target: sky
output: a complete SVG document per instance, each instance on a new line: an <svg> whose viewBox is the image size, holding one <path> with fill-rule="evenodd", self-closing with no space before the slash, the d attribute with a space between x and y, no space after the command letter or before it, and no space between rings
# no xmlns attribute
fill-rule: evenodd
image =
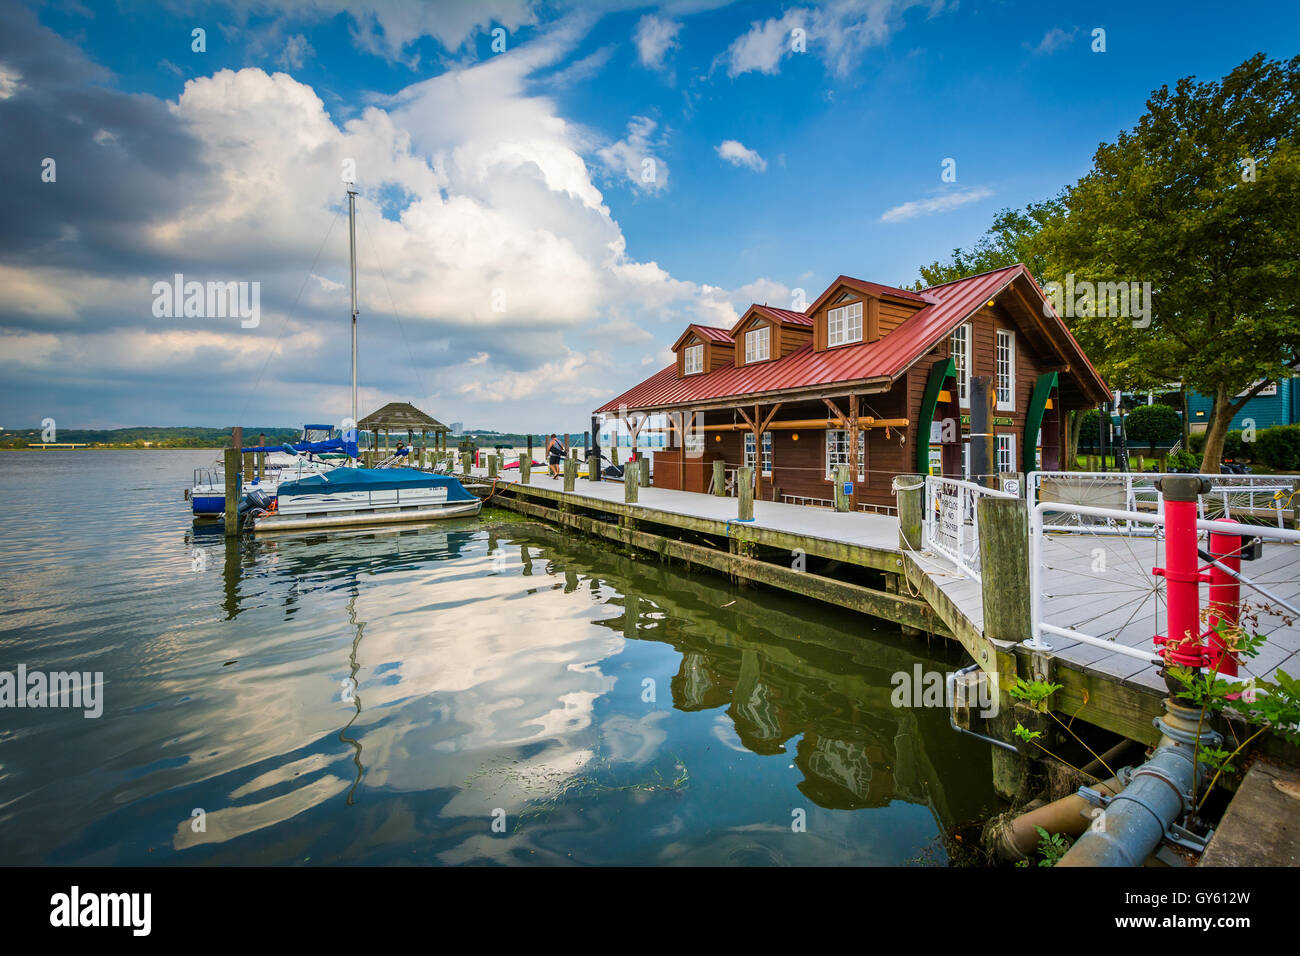
<svg viewBox="0 0 1300 956"><path fill-rule="evenodd" d="M1096 147L1137 122L1149 92L1186 76L1215 80L1258 51L1280 59L1300 53L1300 21L1293 2L1220 3L831 0L822 3L473 0L283 0L64 2L0 5L0 181L7 187L0 238L0 428L37 428L50 417L62 428L340 422L350 413L350 307L346 177L357 189L360 414L406 400L445 422L504 431L582 431L593 408L671 363L670 347L689 322L728 327L754 302L790 307L813 299L840 273L887 284L912 283L921 267L977 240L999 210L1047 198L1086 173ZM223 315L207 294L214 283L244 283L244 316Z"/></svg>

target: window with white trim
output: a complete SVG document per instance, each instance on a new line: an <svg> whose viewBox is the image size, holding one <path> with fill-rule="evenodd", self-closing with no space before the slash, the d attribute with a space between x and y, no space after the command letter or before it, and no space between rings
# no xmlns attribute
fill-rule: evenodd
<svg viewBox="0 0 1300 956"><path fill-rule="evenodd" d="M772 475L772 436L770 432L764 432L762 441L763 457L761 475L766 476ZM756 444L753 432L745 432L744 461L745 467L755 467L755 454Z"/></svg>
<svg viewBox="0 0 1300 956"><path fill-rule="evenodd" d="M959 401L960 407L970 407L970 387L971 370L970 366L972 327L970 323L965 323L953 331L951 338L950 353L955 365Z"/></svg>
<svg viewBox="0 0 1300 956"><path fill-rule="evenodd" d="M760 328L753 329L745 334L745 363L766 360L770 357L770 326L765 325Z"/></svg>
<svg viewBox="0 0 1300 956"><path fill-rule="evenodd" d="M997 329L996 336L995 369L996 373L996 400L998 410L1015 410L1015 339L1013 330Z"/></svg>
<svg viewBox="0 0 1300 956"><path fill-rule="evenodd" d="M827 343L829 347L862 341L862 302L858 301L841 307L828 310Z"/></svg>
<svg viewBox="0 0 1300 956"><path fill-rule="evenodd" d="M849 466L849 431L841 429L827 429L826 434L825 452L827 480L835 480L837 467L841 465ZM858 432L858 450L857 458L858 472L857 481L865 481L865 431Z"/></svg>
<svg viewBox="0 0 1300 956"><path fill-rule="evenodd" d="M698 344L687 347L684 351L684 375L696 374L703 371L703 356L704 348L703 344Z"/></svg>
<svg viewBox="0 0 1300 956"><path fill-rule="evenodd" d="M690 428L685 432L684 443L684 448L685 452L688 457L696 457L702 455L705 449L705 438L704 433L696 426Z"/></svg>
<svg viewBox="0 0 1300 956"><path fill-rule="evenodd" d="M998 473L1017 471L1015 459L1016 439L1015 434L999 434L995 436L996 442L996 455L997 469Z"/></svg>

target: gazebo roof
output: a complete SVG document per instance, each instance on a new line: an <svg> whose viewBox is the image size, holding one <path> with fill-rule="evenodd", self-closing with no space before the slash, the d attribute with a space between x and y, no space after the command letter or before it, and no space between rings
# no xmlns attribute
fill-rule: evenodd
<svg viewBox="0 0 1300 956"><path fill-rule="evenodd" d="M392 402L360 420L357 428L368 431L382 429L428 431L451 431L448 427L415 407L409 403Z"/></svg>

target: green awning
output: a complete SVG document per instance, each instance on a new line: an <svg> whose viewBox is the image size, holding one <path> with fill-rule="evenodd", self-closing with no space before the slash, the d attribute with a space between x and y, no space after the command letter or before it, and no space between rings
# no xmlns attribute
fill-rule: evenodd
<svg viewBox="0 0 1300 956"><path fill-rule="evenodd" d="M916 448L916 473L923 475L929 474L929 438L939 394L946 379L956 377L954 360L950 357L935 362L930 372L920 409L918 418L915 444Z"/></svg>
<svg viewBox="0 0 1300 956"><path fill-rule="evenodd" d="M1036 450L1047 401L1052 391L1058 385L1058 372L1046 372L1038 377L1026 415L1024 437L1022 448L1022 469L1024 473L1036 470Z"/></svg>

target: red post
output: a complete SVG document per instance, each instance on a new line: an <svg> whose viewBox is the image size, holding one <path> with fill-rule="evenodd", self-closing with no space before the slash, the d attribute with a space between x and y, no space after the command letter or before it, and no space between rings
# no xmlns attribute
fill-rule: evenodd
<svg viewBox="0 0 1300 956"><path fill-rule="evenodd" d="M1221 638L1215 630L1216 624L1236 625L1239 619L1240 607L1240 585L1236 577L1211 564L1209 572L1208 605L1211 610L1208 620L1210 631L1210 644L1209 663L1220 673L1232 676L1238 675L1237 661L1226 649ZM1242 540L1240 536L1213 532L1209 539L1209 553L1219 562L1235 572L1240 572L1241 561L1240 550ZM1235 519L1223 519L1236 523Z"/></svg>
<svg viewBox="0 0 1300 956"><path fill-rule="evenodd" d="M1199 495L1208 490L1208 482L1195 476L1170 476L1161 480L1159 487L1164 503L1166 567L1152 570L1166 579L1167 636L1156 638L1156 643L1164 646L1164 656L1167 664L1199 669L1206 664L1205 647L1201 641L1199 589L1202 580L1210 580L1200 572L1196 524Z"/></svg>

